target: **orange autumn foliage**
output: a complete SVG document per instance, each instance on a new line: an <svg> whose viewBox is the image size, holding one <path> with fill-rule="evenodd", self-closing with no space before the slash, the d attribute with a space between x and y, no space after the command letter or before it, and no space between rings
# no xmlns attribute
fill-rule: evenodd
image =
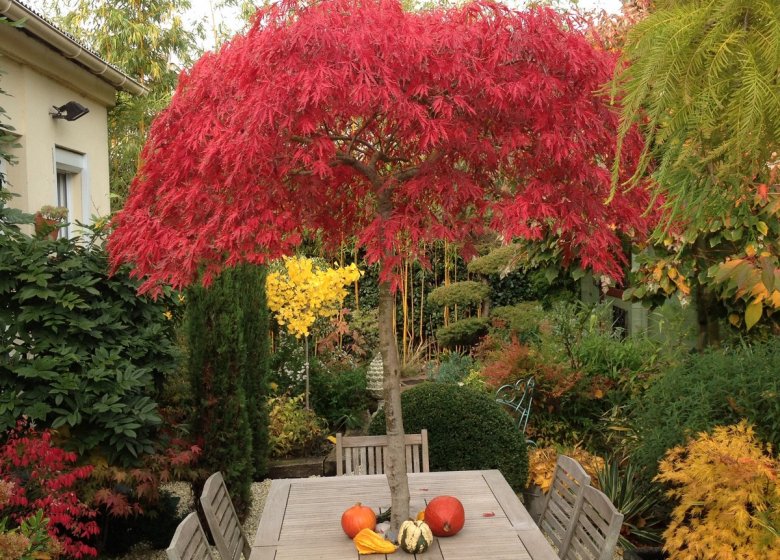
<svg viewBox="0 0 780 560"><path fill-rule="evenodd" d="M716 427L712 434L701 433L686 445L672 448L660 463L657 480L673 485L667 494L677 502L670 525L664 533L665 547L671 560L721 559L726 560L780 560L780 485L777 480L780 473L780 461L772 455L770 449L757 440L752 427L743 421L736 425Z"/></svg>

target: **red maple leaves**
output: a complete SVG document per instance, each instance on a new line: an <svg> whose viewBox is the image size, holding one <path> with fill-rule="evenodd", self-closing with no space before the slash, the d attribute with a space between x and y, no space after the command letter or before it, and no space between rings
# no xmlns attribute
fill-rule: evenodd
<svg viewBox="0 0 780 560"><path fill-rule="evenodd" d="M392 280L403 257L415 254L420 242L435 239L459 241L490 227L506 235L536 238L552 235L562 239L563 259L615 277L621 277L620 235L646 232L649 220L641 215L649 202L644 190L619 191L608 206L618 115L596 91L611 77L616 55L594 49L582 34L567 29L559 16L548 10L518 12L490 2L471 3L457 9L405 13L395 0L328 0L309 6L287 3L259 11L252 30L226 44L219 53L205 55L181 81L170 107L154 122L143 156L144 161L108 244L114 265L131 261L138 276L146 276L145 291L161 283L184 286L203 274L206 281L223 266L243 261L260 262L291 252L305 234L319 229L330 246L354 235L370 262L381 262L383 278ZM641 144L638 135L625 142L623 163L630 166Z"/></svg>

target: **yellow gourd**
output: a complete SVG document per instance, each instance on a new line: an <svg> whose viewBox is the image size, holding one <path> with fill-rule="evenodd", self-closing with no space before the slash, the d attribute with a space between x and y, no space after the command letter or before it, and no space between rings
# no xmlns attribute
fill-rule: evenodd
<svg viewBox="0 0 780 560"><path fill-rule="evenodd" d="M364 528L352 539L360 555L368 554L386 554L395 552L397 547L372 530Z"/></svg>

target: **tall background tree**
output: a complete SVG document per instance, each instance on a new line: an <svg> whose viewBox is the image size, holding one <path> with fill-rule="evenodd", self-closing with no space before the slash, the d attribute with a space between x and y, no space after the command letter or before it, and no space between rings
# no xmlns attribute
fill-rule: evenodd
<svg viewBox="0 0 780 560"><path fill-rule="evenodd" d="M461 243L467 251L473 236L491 226L507 239L517 235L533 239L555 235L563 262L619 278L622 273L621 235L643 234L649 225L642 213L650 202L641 188L616 193L609 205L610 171L616 145L617 116L607 102L594 94L613 74L615 55L595 49L551 10L518 12L494 3L472 3L456 9L407 12L395 1L336 0L314 3L282 3L260 11L251 30L224 45L219 54L207 54L181 80L171 104L154 123L143 154L143 163L109 244L115 263L131 262L149 291L165 282L180 287L198 280L209 285L223 268L244 261L259 263L291 252L308 235L316 231L327 248L335 249L353 235L369 263L380 264L379 324L389 445L388 478L392 499L392 524L396 529L408 515L409 498L405 467L400 399L400 367L393 322L394 297L404 258L419 256L423 244L438 239ZM622 177L632 174L631 160L642 147L637 136L625 140Z"/></svg>
<svg viewBox="0 0 780 560"><path fill-rule="evenodd" d="M180 68L189 66L200 53L198 42L203 33L202 27L190 28L182 17L190 7L190 0L46 0L44 8L57 24L95 51L108 62L120 68L148 89L147 95L135 96L122 92L118 93L117 105L109 113L110 186L113 197L112 209L122 208L129 186L140 164L140 156L152 119L169 103L177 82Z"/></svg>
<svg viewBox="0 0 780 560"><path fill-rule="evenodd" d="M655 181L655 195L664 199L666 216L655 238L654 252L645 256L641 271L647 284L632 293L639 298L677 292L694 296L700 328L699 346L719 344L719 320L729 309L732 324L753 327L760 319L778 326L771 314L780 308L779 239L778 210L780 193L777 172L780 138L780 3L758 0L656 0L656 10L632 29L625 45L625 62L614 83L624 100L620 133L627 134L638 123L647 140L634 180L642 180L650 173Z"/></svg>

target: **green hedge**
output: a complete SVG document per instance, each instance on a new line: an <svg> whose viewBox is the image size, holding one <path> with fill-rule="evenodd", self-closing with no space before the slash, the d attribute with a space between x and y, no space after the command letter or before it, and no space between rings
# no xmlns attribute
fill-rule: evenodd
<svg viewBox="0 0 780 560"><path fill-rule="evenodd" d="M448 471L486 469L499 469L512 487L519 490L525 486L528 472L528 459L524 435L518 431L510 416L496 403L492 396L453 384L433 383L423 383L402 393L401 397L405 432L418 434L423 428L428 429L430 466L432 471ZM369 434L385 434L385 415L381 410L370 423Z"/></svg>
<svg viewBox="0 0 780 560"><path fill-rule="evenodd" d="M714 351L690 356L683 364L669 371L650 387L637 403L634 418L640 437L640 444L633 457L633 461L651 476L657 471L657 464L668 449L685 442L686 438L719 425L733 424L744 418L751 422L762 440L772 444L774 449L780 448L780 339L776 338L768 342L730 351Z"/></svg>

